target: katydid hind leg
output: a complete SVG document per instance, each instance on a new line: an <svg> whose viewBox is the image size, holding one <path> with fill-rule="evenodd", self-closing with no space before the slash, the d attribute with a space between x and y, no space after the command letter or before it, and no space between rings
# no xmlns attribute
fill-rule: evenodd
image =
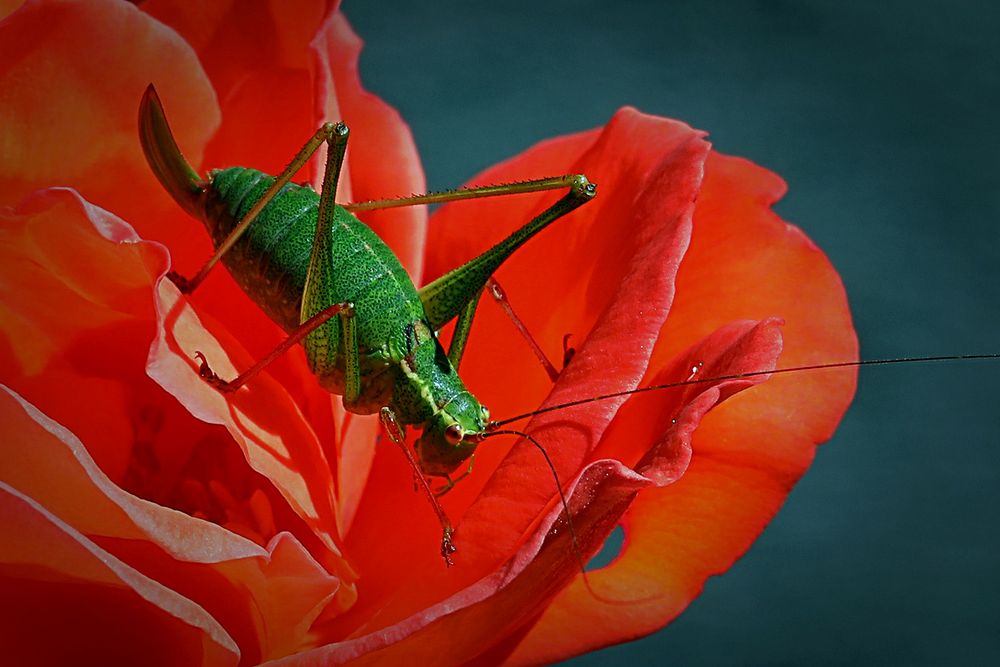
<svg viewBox="0 0 1000 667"><path fill-rule="evenodd" d="M436 330L459 315L475 294L482 290L488 280L501 264L527 241L550 224L592 199L596 193L596 187L580 174L569 178L569 192L537 216L513 232L505 239L476 257L421 288L419 294L431 327Z"/></svg>
<svg viewBox="0 0 1000 667"><path fill-rule="evenodd" d="M446 203L471 199L497 197L564 189L573 185L578 176L574 175L561 176L490 185L465 187L402 197L349 203L342 206L352 213L374 210L422 205Z"/></svg>

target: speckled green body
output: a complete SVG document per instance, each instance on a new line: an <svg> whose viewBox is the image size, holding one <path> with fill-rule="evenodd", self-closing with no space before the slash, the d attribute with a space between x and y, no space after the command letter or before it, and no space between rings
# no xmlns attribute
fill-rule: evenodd
<svg viewBox="0 0 1000 667"><path fill-rule="evenodd" d="M372 413L388 405L405 424L424 424L446 405L453 414L456 409L470 412L478 423L489 416L464 386L428 322L417 290L395 255L371 229L342 207L336 206L331 233L317 241L315 233L320 196L311 188L288 184L261 213L222 261L240 285L285 331L292 331L303 321L332 304L352 302L355 310L362 383L361 397L347 407L353 412ZM217 246L273 182L275 177L250 169L236 167L213 172L204 193L202 219ZM345 347L341 321L334 317L303 340L310 366L324 387L335 393L344 394ZM318 241L324 260L309 276L311 254ZM307 289L311 290L305 310L301 305Z"/></svg>
<svg viewBox="0 0 1000 667"><path fill-rule="evenodd" d="M455 368L462 358L480 296L492 274L520 246L552 222L593 198L596 187L580 174L359 204L355 211L566 188L567 194L500 242L417 291L396 257L375 233L334 200L350 132L344 122L322 124L277 178L251 169L236 167L213 171L204 180L186 160L176 142L155 88L149 85L139 106L139 139L151 170L183 210L203 221L218 250L192 279L170 271L171 280L185 293L193 292L220 258L243 289L267 314L292 335L269 355L231 381L218 377L202 354L198 374L223 391L236 391L294 342L301 341L311 368L325 388L342 395L346 410L363 414L378 412L392 440L404 446L399 424L419 424L423 431L414 446L417 456L410 461L422 475L448 476L467 460L490 431L489 412L464 386ZM289 182L323 143L328 148L322 193ZM442 555L453 552L447 520L424 481L424 486L443 525ZM437 340L437 329L454 319L457 323L447 355Z"/></svg>

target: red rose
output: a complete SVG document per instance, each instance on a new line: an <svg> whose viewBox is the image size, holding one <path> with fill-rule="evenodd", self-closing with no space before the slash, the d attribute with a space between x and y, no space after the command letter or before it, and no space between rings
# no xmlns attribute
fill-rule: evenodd
<svg viewBox="0 0 1000 667"><path fill-rule="evenodd" d="M398 663L545 662L636 637L661 627L688 605L709 575L722 572L752 543L839 420L854 390L852 370L717 382L598 402L540 415L524 427L545 446L566 489L582 552L593 554L616 524L624 526L627 545L612 565L589 574L595 596L584 587L551 474L537 450L511 437L481 444L474 472L443 500L457 526L455 568L445 569L437 552L440 532L430 506L412 490L411 472L395 447L376 447L379 429L373 418L350 415L309 376L301 351L288 354L240 392L224 397L199 379L192 353L201 349L225 378L269 351L284 336L220 269L189 299L162 277L171 265L189 274L210 254L208 236L167 197L143 162L134 119L143 88L156 84L183 149L200 169L239 164L277 172L323 119L344 119L353 130L340 200L379 198L424 190L422 173L408 130L393 110L360 87L355 69L360 43L336 9L308 3L274 12L264 3L201 6L152 1L136 7L108 2L28 2L0 22L0 161L2 334L0 485L4 647L13 663L87 660L142 664L338 663L353 659ZM856 343L840 281L818 248L769 210L785 189L779 178L745 161L712 153L702 134L682 124L624 109L599 130L548 141L476 178L474 182L500 182L583 172L599 185L599 198L529 241L497 274L531 331L551 350L570 332L578 352L553 386L497 307L482 303L462 369L470 387L500 419L545 405L687 377L695 365L701 377L793 365L856 358ZM421 209L400 209L362 216L388 241L414 277L426 281L488 247L554 199L550 194L459 203L443 207L428 225Z"/></svg>

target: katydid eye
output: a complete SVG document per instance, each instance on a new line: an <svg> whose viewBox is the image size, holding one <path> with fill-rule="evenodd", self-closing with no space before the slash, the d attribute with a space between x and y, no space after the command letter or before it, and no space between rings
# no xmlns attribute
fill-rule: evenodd
<svg viewBox="0 0 1000 667"><path fill-rule="evenodd" d="M457 424L452 424L447 427L444 432L444 436L447 442L451 445L457 445L462 441L463 435L461 427Z"/></svg>

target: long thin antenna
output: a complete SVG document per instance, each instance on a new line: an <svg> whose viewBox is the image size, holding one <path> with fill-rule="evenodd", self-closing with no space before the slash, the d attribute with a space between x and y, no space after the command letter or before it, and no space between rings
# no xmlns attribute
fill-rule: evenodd
<svg viewBox="0 0 1000 667"><path fill-rule="evenodd" d="M564 513L574 552L584 584L590 594L600 601L615 604L622 604L622 601L606 598L595 591L591 585L579 540L570 512L567 499L557 472L551 459L544 447L533 437L523 432L511 429L491 431L484 439L501 435L513 435L521 437L530 442L543 456L553 476Z"/></svg>
<svg viewBox="0 0 1000 667"><path fill-rule="evenodd" d="M749 372L710 377L704 377L682 381L655 385L594 396L545 407L502 420L490 422L487 431L493 432L505 425L526 418L593 402L670 388L771 375L803 371L809 371L853 367L949 361L1000 359L1000 353L987 354L957 355L917 357L907 357L837 362Z"/></svg>

